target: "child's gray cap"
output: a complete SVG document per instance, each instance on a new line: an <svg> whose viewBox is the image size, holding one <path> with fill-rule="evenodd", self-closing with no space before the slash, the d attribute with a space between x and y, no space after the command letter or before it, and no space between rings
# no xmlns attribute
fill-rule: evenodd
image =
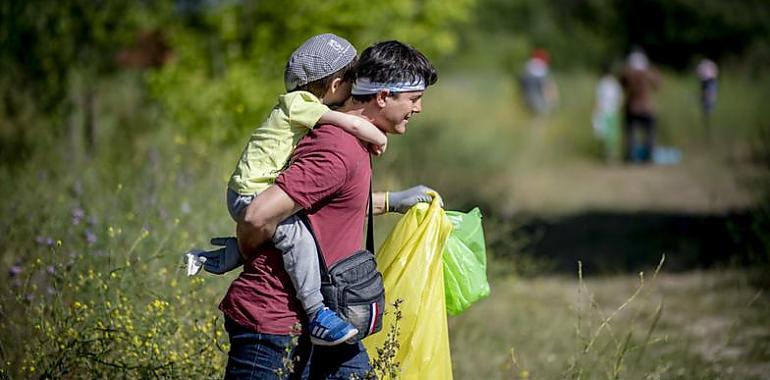
<svg viewBox="0 0 770 380"><path fill-rule="evenodd" d="M286 65L284 76L286 91L292 91L298 87L333 74L351 62L357 54L356 50L346 39L330 33L325 33L310 38L293 52Z"/></svg>

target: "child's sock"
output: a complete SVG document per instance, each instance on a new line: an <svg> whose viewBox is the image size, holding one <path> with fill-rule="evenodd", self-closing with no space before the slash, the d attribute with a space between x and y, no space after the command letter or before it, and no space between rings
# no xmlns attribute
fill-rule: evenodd
<svg viewBox="0 0 770 380"><path fill-rule="evenodd" d="M308 317L308 320L313 320L315 317L318 311L319 311L324 307L324 303L317 303L317 304L309 306L310 307L305 308L305 312Z"/></svg>

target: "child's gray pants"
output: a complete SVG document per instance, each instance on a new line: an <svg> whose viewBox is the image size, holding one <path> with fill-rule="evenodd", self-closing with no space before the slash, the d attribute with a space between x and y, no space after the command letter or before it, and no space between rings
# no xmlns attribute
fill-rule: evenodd
<svg viewBox="0 0 770 380"><path fill-rule="evenodd" d="M283 265L291 280L299 300L307 315L311 317L323 307L323 298L320 291L321 282L318 255L315 241L308 227L295 214L280 222L273 236L273 242L276 248L282 252ZM227 204L230 215L237 222L242 222L248 206L258 194L248 195L241 195L228 188L227 193Z"/></svg>

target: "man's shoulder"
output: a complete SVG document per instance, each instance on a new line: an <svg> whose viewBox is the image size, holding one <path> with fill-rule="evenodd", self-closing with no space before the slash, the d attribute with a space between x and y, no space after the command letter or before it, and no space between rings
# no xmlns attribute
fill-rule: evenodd
<svg viewBox="0 0 770 380"><path fill-rule="evenodd" d="M351 134L334 125L328 124L320 124L315 127L304 137L295 150L294 159L300 159L315 160L319 159L324 160L329 160L333 157L347 167L349 163L368 160L368 151L361 141Z"/></svg>

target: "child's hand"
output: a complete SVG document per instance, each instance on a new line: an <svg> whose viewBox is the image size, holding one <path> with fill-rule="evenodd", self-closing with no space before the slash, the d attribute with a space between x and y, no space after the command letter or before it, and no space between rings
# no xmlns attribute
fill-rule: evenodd
<svg viewBox="0 0 770 380"><path fill-rule="evenodd" d="M378 156L383 154L386 150L387 146L387 144L379 145L371 143L369 143L368 145L367 143L368 150L373 154Z"/></svg>
<svg viewBox="0 0 770 380"><path fill-rule="evenodd" d="M352 133L358 137L358 138L373 144L380 146L386 145L388 141L386 134L375 126L374 124L362 117L355 116L354 118L359 125L358 129L358 133Z"/></svg>

